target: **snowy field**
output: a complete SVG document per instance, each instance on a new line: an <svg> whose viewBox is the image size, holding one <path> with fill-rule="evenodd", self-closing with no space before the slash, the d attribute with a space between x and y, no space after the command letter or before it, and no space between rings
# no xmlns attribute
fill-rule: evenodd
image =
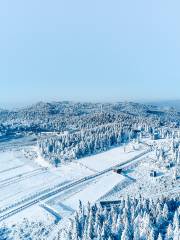
<svg viewBox="0 0 180 240"><path fill-rule="evenodd" d="M83 184L79 186L75 190L75 188L65 192L62 194L48 201L47 204L54 207L56 209L60 209L61 211L62 205L63 204L64 205L64 209L71 209L72 212L78 209L79 204L79 200L81 200L85 206L88 202L93 203L94 203L103 196L107 193L115 186L121 182L124 178L125 177L121 175L113 172L109 172L109 173L99 177L95 180L94 180L87 184Z"/></svg>
<svg viewBox="0 0 180 240"><path fill-rule="evenodd" d="M176 196L180 194L180 177L177 177L177 179L174 179L174 172L176 167L174 166L168 169L164 166L168 163L163 164L157 159L154 152L147 156L139 162L133 165L123 173L128 177L130 181L123 185L120 183L113 189L101 199L106 201L117 200L123 196L127 196L137 197L137 195L141 195L142 197L149 198L153 198L153 199L164 196ZM160 147L164 146L167 150L172 141L167 140L159 140L153 143ZM151 171L155 171L157 175L156 177L149 176ZM169 157L171 160L171 156L169 152Z"/></svg>
<svg viewBox="0 0 180 240"><path fill-rule="evenodd" d="M140 195L147 199L151 198L156 201L158 198L163 199L162 197L176 197L180 196L180 172L177 173L176 179L174 173L178 168L179 163L176 160L172 146L174 145L172 139L160 139L162 140L152 141L147 140L148 144L152 144L158 148L161 153L165 154L163 158L157 156L156 150L149 153L145 155L141 159L141 161L135 161L129 166L124 168L120 176L119 182L117 179L117 184L111 185L110 180L111 177L114 178L113 174L108 175L99 180L96 187L96 183L92 184L88 187L68 197L68 199L59 198L59 202L61 199L66 204L73 208L77 207L78 203L78 199L82 199L82 202L86 205L89 198L91 202L100 202L104 201L104 203L110 201L119 201L123 196L123 198L127 196L138 198ZM67 228L67 223L58 224L58 229L61 229L60 232ZM53 237L57 235L56 227L54 233L50 234L49 240ZM167 168L167 165L173 160L175 164ZM152 171L156 172L156 176L149 175ZM98 189L100 193L98 196L97 189ZM115 182L115 178L111 182ZM88 159L86 157L83 161ZM107 192L105 187L107 185ZM93 193L96 188L95 194ZM109 185L111 189L108 189ZM64 239L62 234L62 239ZM55 202L58 204L58 201ZM101 194L102 190L103 194Z"/></svg>
<svg viewBox="0 0 180 240"><path fill-rule="evenodd" d="M132 144L128 144L128 145L124 147L124 146L117 147L105 152L88 157L83 158L79 160L78 161L79 164L88 168L95 171L101 171L110 167L112 167L118 164L123 163L137 155L145 151L146 147L142 144L138 144L133 150L133 146Z"/></svg>
<svg viewBox="0 0 180 240"><path fill-rule="evenodd" d="M4 223L10 226L23 222L23 218L27 218L30 222L34 220L45 223L45 225L53 228L49 236L49 240L56 234L56 230L65 228L69 223L68 219L72 217L75 211L78 209L80 199L84 206L89 202L92 204L102 201L114 201L126 196L138 197L140 193L144 197L148 197L156 198L164 195L177 196L180 192L180 178L174 179L174 167L167 169L165 166L173 156L172 145L172 140L163 140L151 141L147 139L145 144L131 144L114 148L108 151L87 157L67 163L56 168L51 166L39 155L38 150L35 146L27 146L18 148L6 149L0 152L0 189L1 193L0 200L0 220L6 210L5 208L10 206L11 210L11 205L29 198L36 199L36 194L47 193L55 186L59 185L59 191L55 192L44 199L38 201L24 209L18 211L0 222L1 227ZM146 143L155 145L158 149L163 148L166 156L165 159L157 158L157 149L147 153L148 147ZM111 169L119 164L123 164L121 175L115 172ZM152 170L157 172L156 178L149 175ZM12 210L16 210L16 205Z"/></svg>
<svg viewBox="0 0 180 240"><path fill-rule="evenodd" d="M45 202L54 208L64 212L66 208L68 213L70 208L72 212L77 209L79 204L80 199L85 205L89 200L90 204L95 202L110 191L119 183L123 182L127 177L115 173L112 171L99 177L95 180L88 182L82 184L59 195L54 197L50 200ZM148 148L141 144L140 143L136 149L132 149L132 145L130 144L126 146L126 149L122 146L112 149L106 152L101 153L75 161L78 165L96 173L96 172L100 172L106 169L122 163L122 164L134 157L142 153Z"/></svg>
<svg viewBox="0 0 180 240"><path fill-rule="evenodd" d="M39 161L35 161L31 160L24 156L24 151L20 150L15 150L9 151L0 152L0 190L1 194L0 199L0 209L3 209L7 206L22 200L39 192L45 189L60 183L65 184L88 175L92 174L92 172L86 168L74 163L68 164L61 167L57 169L53 168L47 168L39 166ZM22 217L19 217L19 215L25 217L31 217L32 215L44 218L44 210L37 210L38 206L36 206L36 210L32 210L32 207L23 211L15 217L16 215L12 217L13 222L20 221L22 220ZM12 222L9 218L5 222ZM28 150L33 150L28 147Z"/></svg>
<svg viewBox="0 0 180 240"><path fill-rule="evenodd" d="M78 160L56 168L48 166L36 151L38 150L33 146L27 146L22 149L17 147L11 150L5 150L0 152L0 189L1 193L0 200L0 208L3 209L30 196L33 196L38 193L58 184L62 184L62 186L91 175L124 162L142 153L146 148L140 144L137 149L132 149L132 145L126 146L126 150L123 146L117 147L106 152L105 152ZM49 206L54 208L59 211L59 215L63 217L76 210L80 199L86 204L88 202L86 201L95 202L110 191L125 178L124 176L111 172L106 174L85 182L51 197L44 202L50 205ZM26 217L29 219L34 218L44 220L48 222L54 219L49 212L43 208L38 203L6 219L5 222L9 224L16 223Z"/></svg>
<svg viewBox="0 0 180 240"><path fill-rule="evenodd" d="M79 200L81 200L85 206L88 202L93 203L97 202L96 201L107 193L115 186L123 180L124 178L122 175L111 172L107 174L91 184L88 187L81 191L64 201L64 203L74 209L77 209L79 205Z"/></svg>
<svg viewBox="0 0 180 240"><path fill-rule="evenodd" d="M9 204L13 202L24 198L25 196L30 195L41 190L41 191L49 186L52 186L60 182L64 184L75 179L83 177L92 173L90 170L79 165L72 163L68 165L63 166L63 168L56 169L54 168L48 168L41 167L23 156L23 152L19 151L13 151L9 152L4 152L0 153L0 166L1 170L0 179L0 188L1 192L0 201L0 207L2 208Z"/></svg>

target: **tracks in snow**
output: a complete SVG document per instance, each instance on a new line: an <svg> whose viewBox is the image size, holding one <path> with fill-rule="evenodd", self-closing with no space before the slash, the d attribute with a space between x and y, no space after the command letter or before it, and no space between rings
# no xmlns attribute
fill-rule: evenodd
<svg viewBox="0 0 180 240"><path fill-rule="evenodd" d="M124 167L139 160L140 159L151 151L151 149L148 149L142 153L130 159L125 162L106 169L100 172L94 174L75 181L67 184L63 185L63 183L58 184L30 196L24 199L6 207L5 208L0 210L0 221L2 221L12 216L25 209L53 196L59 193L72 188L78 185L88 181L94 179L111 171L115 168L122 167Z"/></svg>
<svg viewBox="0 0 180 240"><path fill-rule="evenodd" d="M9 185L14 184L27 179L29 178L37 175L40 174L47 172L47 168L42 167L31 171L30 171L20 174L16 175L16 176L1 180L0 181L0 189Z"/></svg>
<svg viewBox="0 0 180 240"><path fill-rule="evenodd" d="M26 165L27 164L22 164L20 165L19 165L15 167L10 168L0 171L0 174L11 171L15 169L20 168Z"/></svg>
<svg viewBox="0 0 180 240"><path fill-rule="evenodd" d="M36 142L37 141L31 141L23 143L16 142L18 143L11 143L11 142L7 144L0 144L0 151L10 150L18 148L19 149L30 146L35 146Z"/></svg>

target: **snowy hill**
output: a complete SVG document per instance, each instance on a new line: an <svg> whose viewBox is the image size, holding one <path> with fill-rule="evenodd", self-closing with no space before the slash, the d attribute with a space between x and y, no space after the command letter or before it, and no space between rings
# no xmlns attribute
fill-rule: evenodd
<svg viewBox="0 0 180 240"><path fill-rule="evenodd" d="M0 240L22 239L27 240L54 240L58 239L69 240L108 240L112 239L133 240L179 240L180 228L180 201L179 197L180 183L180 113L174 109L165 109L161 107L130 102L104 103L77 103L65 101L46 103L42 102L23 108L12 111L0 110L0 187L1 191L0 202ZM79 207L79 200L83 201Z"/></svg>

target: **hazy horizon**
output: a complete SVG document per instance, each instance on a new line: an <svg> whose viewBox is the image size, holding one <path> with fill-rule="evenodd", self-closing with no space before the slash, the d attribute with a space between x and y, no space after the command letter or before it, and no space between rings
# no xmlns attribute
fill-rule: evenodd
<svg viewBox="0 0 180 240"><path fill-rule="evenodd" d="M28 102L10 103L1 103L0 101L0 109L6 109L11 110L17 108L21 108L29 106L36 104L40 102L49 103L56 102L60 102L67 101L76 103L77 102L81 102L98 103L107 103L126 102L133 102L143 104L152 105L171 107L176 107L179 111L180 107L180 99L158 99L154 100L132 99L119 99L112 101L108 100L104 101L99 101L85 100L87 101L72 99L48 99L44 100L34 101Z"/></svg>

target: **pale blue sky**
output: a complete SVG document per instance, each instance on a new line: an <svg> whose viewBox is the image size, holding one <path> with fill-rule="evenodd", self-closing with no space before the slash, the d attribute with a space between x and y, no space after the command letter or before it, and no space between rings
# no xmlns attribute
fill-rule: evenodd
<svg viewBox="0 0 180 240"><path fill-rule="evenodd" d="M180 11L180 0L156 0L129 0L125 1L117 0L47 0L7 0L0 3L0 27L1 31L0 44L0 105L7 104L29 103L41 100L49 101L53 100L102 101L153 99L175 99L180 98Z"/></svg>

